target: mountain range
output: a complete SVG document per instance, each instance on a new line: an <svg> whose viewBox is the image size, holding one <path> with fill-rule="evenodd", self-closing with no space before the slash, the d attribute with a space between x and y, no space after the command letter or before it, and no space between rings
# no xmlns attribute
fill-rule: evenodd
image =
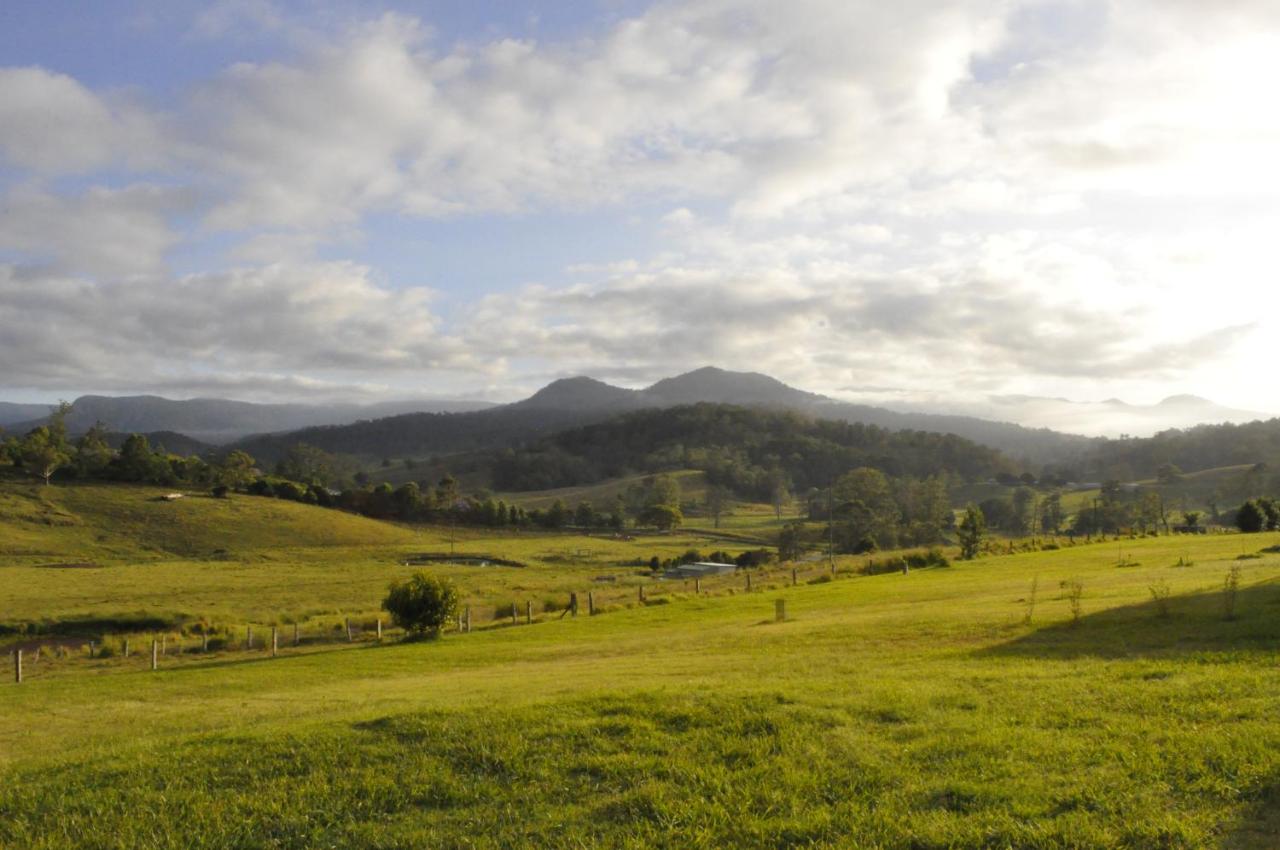
<svg viewBox="0 0 1280 850"><path fill-rule="evenodd" d="M1086 451L1093 441L1085 437L962 416L899 412L867 405L850 404L795 388L766 375L704 367L634 391L582 376L555 380L525 400L480 411L447 414L414 413L340 426L326 426L244 440L237 445L258 458L270 461L281 457L293 443L304 442L331 452L379 457L420 457L499 448L529 441L561 429L597 423L623 413L704 402L797 411L813 417L877 425L889 429L950 433L999 449L1013 457L1037 463L1064 461Z"/></svg>
<svg viewBox="0 0 1280 850"><path fill-rule="evenodd" d="M1083 423L1085 407L1064 400L1017 396L996 397L972 408L999 417L903 410L847 402L792 387L767 375L706 367L659 381L644 389L628 389L583 376L557 379L522 401L498 405L472 401L431 400L361 405L256 404L218 399L171 400L152 396L117 397L83 396L74 402L67 421L73 435L101 420L114 432L167 432L218 445L235 445L268 462L278 459L293 445L302 441L328 451L371 458L432 456L493 449L524 443L558 430L600 422L623 413L705 402L796 411L815 418L864 423L889 429L950 433L999 450L1014 459L1033 464L1073 462L1097 445L1096 437L1016 424L999 413L1041 412L1022 421L1056 421L1072 410ZM1117 420L1155 422L1161 414L1183 425L1262 418L1262 414L1225 409L1197 397L1180 396L1146 408L1109 401L1100 405ZM16 422L13 417L47 405L3 405L0 414L10 418L9 432L18 432L39 420Z"/></svg>

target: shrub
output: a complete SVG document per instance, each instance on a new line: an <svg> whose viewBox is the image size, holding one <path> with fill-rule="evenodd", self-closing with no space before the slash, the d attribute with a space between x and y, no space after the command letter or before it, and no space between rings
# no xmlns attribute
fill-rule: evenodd
<svg viewBox="0 0 1280 850"><path fill-rule="evenodd" d="M746 568L757 568L769 564L774 558L774 554L767 549L745 550L732 561L736 566Z"/></svg>
<svg viewBox="0 0 1280 850"><path fill-rule="evenodd" d="M207 651L220 651L226 649L228 646L228 640L224 637L214 637L210 636L207 642Z"/></svg>
<svg viewBox="0 0 1280 850"><path fill-rule="evenodd" d="M394 581L390 586L381 607L388 612L396 624L412 635L438 636L446 623L455 616L458 602L458 594L452 582L418 571L405 581Z"/></svg>
<svg viewBox="0 0 1280 850"><path fill-rule="evenodd" d="M211 489L211 494L216 498L222 499L227 498L229 490L228 486L224 484L218 484Z"/></svg>

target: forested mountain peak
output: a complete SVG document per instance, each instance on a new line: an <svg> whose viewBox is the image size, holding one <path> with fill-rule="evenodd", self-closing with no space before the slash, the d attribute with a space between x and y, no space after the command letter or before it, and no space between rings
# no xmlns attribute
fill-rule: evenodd
<svg viewBox="0 0 1280 850"><path fill-rule="evenodd" d="M661 380L641 392L645 397L660 406L691 404L702 402L735 404L798 407L828 401L826 397L794 388L770 376L752 372L733 372L710 366L706 366L677 376Z"/></svg>

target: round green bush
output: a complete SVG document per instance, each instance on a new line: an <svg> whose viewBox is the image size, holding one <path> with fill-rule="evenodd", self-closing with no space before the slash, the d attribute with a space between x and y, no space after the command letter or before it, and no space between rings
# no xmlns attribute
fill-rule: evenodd
<svg viewBox="0 0 1280 850"><path fill-rule="evenodd" d="M404 581L392 581L381 607L391 615L394 622L411 635L438 636L446 623L457 614L458 594L452 582L419 571Z"/></svg>

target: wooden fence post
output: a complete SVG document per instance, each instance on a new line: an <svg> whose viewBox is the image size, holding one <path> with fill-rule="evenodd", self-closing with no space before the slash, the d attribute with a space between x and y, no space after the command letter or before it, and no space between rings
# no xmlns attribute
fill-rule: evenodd
<svg viewBox="0 0 1280 850"><path fill-rule="evenodd" d="M278 654L278 628L273 625L271 631L271 657L275 658Z"/></svg>
<svg viewBox="0 0 1280 850"><path fill-rule="evenodd" d="M518 607L517 603L513 600L511 607L511 620L513 626L518 624Z"/></svg>
<svg viewBox="0 0 1280 850"><path fill-rule="evenodd" d="M775 619L779 622L785 621L786 617L785 608L785 600L781 599L775 600Z"/></svg>
<svg viewBox="0 0 1280 850"><path fill-rule="evenodd" d="M252 626L247 626L246 637L246 644L245 648L248 650L252 650L253 646L253 633Z"/></svg>
<svg viewBox="0 0 1280 850"><path fill-rule="evenodd" d="M14 669L15 683L22 684L23 676L23 658L21 649L16 649L14 652Z"/></svg>
<svg viewBox="0 0 1280 850"><path fill-rule="evenodd" d="M465 607L464 618L465 632L468 633L471 631L471 609L469 605Z"/></svg>
<svg viewBox="0 0 1280 850"><path fill-rule="evenodd" d="M153 638L151 645L151 660L150 667L152 671L158 670L158 650L159 642Z"/></svg>
<svg viewBox="0 0 1280 850"><path fill-rule="evenodd" d="M528 600L526 602L526 624L532 624L532 602Z"/></svg>
<svg viewBox="0 0 1280 850"><path fill-rule="evenodd" d="M751 592L751 575L748 571L746 574L746 579L745 588L747 592Z"/></svg>
<svg viewBox="0 0 1280 850"><path fill-rule="evenodd" d="M700 596L701 590L701 583L700 578L695 578L695 594Z"/></svg>
<svg viewBox="0 0 1280 850"><path fill-rule="evenodd" d="M579 607L577 594L575 592L570 595L569 611L572 617L576 617L578 612L578 607Z"/></svg>
<svg viewBox="0 0 1280 850"><path fill-rule="evenodd" d="M123 642L123 657L128 658L130 654L130 642L127 638Z"/></svg>
<svg viewBox="0 0 1280 850"><path fill-rule="evenodd" d="M297 647L300 646L300 626L296 621L293 625L293 646Z"/></svg>
<svg viewBox="0 0 1280 850"><path fill-rule="evenodd" d="M793 567L791 570L792 586L797 586L798 582L798 577L796 568Z"/></svg>
<svg viewBox="0 0 1280 850"><path fill-rule="evenodd" d="M88 645L89 649L89 658L92 659L95 657L96 646L94 641L90 640Z"/></svg>
<svg viewBox="0 0 1280 850"><path fill-rule="evenodd" d="M201 650L204 654L208 652L208 640L209 640L207 631L202 631L202 643Z"/></svg>
<svg viewBox="0 0 1280 850"><path fill-rule="evenodd" d="M350 642L353 640L352 629L351 630L350 617L344 619L347 641Z"/></svg>
<svg viewBox="0 0 1280 850"><path fill-rule="evenodd" d="M596 612L595 610L594 591L588 591L588 616L594 616Z"/></svg>
<svg viewBox="0 0 1280 850"><path fill-rule="evenodd" d="M376 634L378 643L382 641L382 621L380 617L377 618Z"/></svg>
<svg viewBox="0 0 1280 850"><path fill-rule="evenodd" d="M836 572L836 567L834 561L831 561L829 567L830 565L830 573L833 577Z"/></svg>
<svg viewBox="0 0 1280 850"><path fill-rule="evenodd" d="M456 612L456 621L457 630L460 634L463 630L463 619L461 611Z"/></svg>
<svg viewBox="0 0 1280 850"><path fill-rule="evenodd" d="M645 591L643 583L638 588L638 598L640 602L646 601Z"/></svg>

